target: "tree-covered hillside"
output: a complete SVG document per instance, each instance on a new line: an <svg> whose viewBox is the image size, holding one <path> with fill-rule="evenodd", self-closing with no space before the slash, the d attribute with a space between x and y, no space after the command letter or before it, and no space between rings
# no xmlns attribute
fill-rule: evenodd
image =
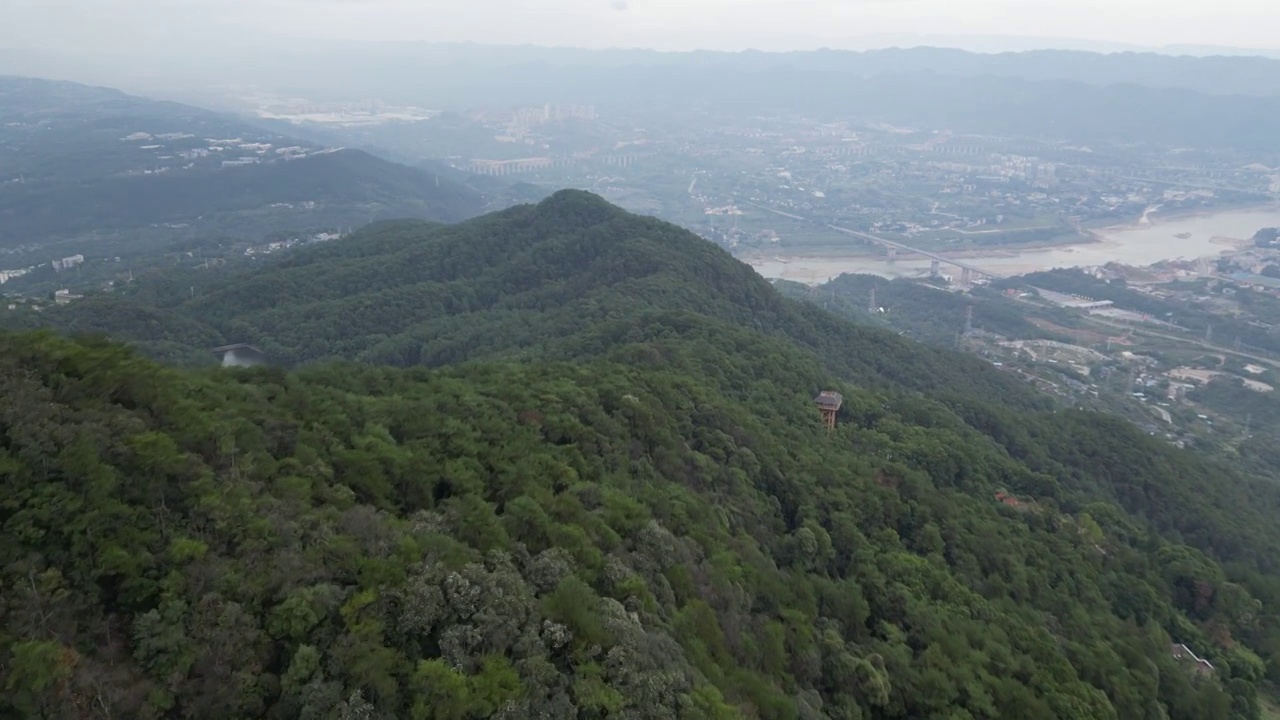
<svg viewBox="0 0 1280 720"><path fill-rule="evenodd" d="M441 366L398 369L350 363L230 371L164 369L110 342L29 334L0 336L0 580L9 591L0 596L0 713L24 717L821 718L1258 718L1258 685L1280 679L1279 489L1151 440L1119 420L1059 408L970 358L932 350L780 297L767 283L711 245L666 224L628 215L589 194L570 192L455 227L382 224L349 241L299 253L153 316L243 331L311 322L274 348L297 360L338 356ZM823 429L811 397L826 388L845 395L836 431ZM145 284L130 301L151 311L165 303L164 289ZM1214 665L1206 675L1170 653L1181 642ZM200 324L172 332L199 343Z"/></svg>
<svg viewBox="0 0 1280 720"><path fill-rule="evenodd" d="M252 225L260 235L290 227L357 225L384 218L421 217L442 221L457 221L476 215L485 205L481 196L470 189L416 169L382 160L360 151L344 150L294 160L171 174L103 178L88 182L18 184L0 191L0 211L7 219L0 231L0 243L17 243L45 237L64 237L95 231L121 230L164 223L198 224L211 230L230 232ZM285 217L271 218L273 212Z"/></svg>
<svg viewBox="0 0 1280 720"><path fill-rule="evenodd" d="M910 389L940 389L961 381L995 384L989 389L1017 405L1044 405L1038 397L971 358L946 357L879 332L850 325L804 303L785 300L747 265L676 225L624 212L588 192L562 191L535 205L522 205L453 226L403 220L373 224L344 241L309 247L254 268L146 277L121 291L90 296L89 300L26 317L26 327L47 326L69 333L99 332L149 348L182 344L192 354L224 342L249 342L263 349L276 364L288 365L323 359L354 359L391 365L436 365L474 359L516 356L562 360L597 354L673 314L685 315L687 323L714 321L784 339L817 352L844 377L870 382L892 381ZM9 315L9 326L21 325L23 317Z"/></svg>
<svg viewBox="0 0 1280 720"><path fill-rule="evenodd" d="M0 247L31 249L46 263L40 248L58 244L60 257L78 252L90 255L150 255L174 242L217 233L258 238L280 231L359 226L382 218L413 217L452 222L480 214L486 203L480 193L447 177L390 162L357 150L323 151L320 146L263 128L241 118L174 103L156 101L78 84L0 76L0 147L5 151L0 175ZM166 243L139 238L157 233L155 228L167 228Z"/></svg>
<svg viewBox="0 0 1280 720"><path fill-rule="evenodd" d="M841 316L896 329L913 339L933 345L953 346L968 321L973 328L1011 337L1041 337L1061 339L1035 325L1028 317L1028 310L994 290L975 286L963 294L951 292L945 288L900 278L892 280L868 274L843 274L817 287L784 280L775 281L775 286L784 296L810 302ZM1071 323L1069 313L1036 308L1037 314L1051 316L1059 323ZM874 313L869 306L873 297L876 303Z"/></svg>
<svg viewBox="0 0 1280 720"><path fill-rule="evenodd" d="M189 376L161 370L113 347L26 336L4 340L4 538L6 683L10 711L26 717L104 716L479 717L1090 717L1247 717L1264 663L1238 642L1269 626L1262 607L1203 553L1166 543L1106 503L1069 516L1027 490L1046 480L966 432L929 401L896 401L845 385L847 417L828 437L793 380L828 381L815 367L778 368L779 378L732 391L690 368L601 361L582 365L490 365L435 372L342 367ZM1221 677L1199 683L1167 653L1171 636L1212 657ZM1027 505L1010 509L992 497L1004 487L1022 492Z"/></svg>

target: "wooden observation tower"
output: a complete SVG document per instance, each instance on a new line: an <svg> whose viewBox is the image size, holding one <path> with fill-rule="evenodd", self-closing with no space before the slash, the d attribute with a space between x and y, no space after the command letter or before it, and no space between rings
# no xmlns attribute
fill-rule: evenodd
<svg viewBox="0 0 1280 720"><path fill-rule="evenodd" d="M837 414L842 404L843 399L840 393L833 391L821 391L813 400L821 412L824 425L829 430L833 430L836 425Z"/></svg>

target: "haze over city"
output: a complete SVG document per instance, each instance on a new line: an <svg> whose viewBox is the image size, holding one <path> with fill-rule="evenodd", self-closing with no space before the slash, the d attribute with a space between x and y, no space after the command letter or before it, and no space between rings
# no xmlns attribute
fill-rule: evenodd
<svg viewBox="0 0 1280 720"><path fill-rule="evenodd" d="M1280 5L1266 0L1223 0L1214 3L1152 0L673 0L227 0L5 0L0 27L0 46L131 53L150 43L171 50L198 48L289 39L522 43L584 47L644 47L667 50L810 49L823 46L856 48L893 44L928 44L985 49L1026 49L1030 47L1128 48L1178 46L1275 49L1275 28L1280 27Z"/></svg>

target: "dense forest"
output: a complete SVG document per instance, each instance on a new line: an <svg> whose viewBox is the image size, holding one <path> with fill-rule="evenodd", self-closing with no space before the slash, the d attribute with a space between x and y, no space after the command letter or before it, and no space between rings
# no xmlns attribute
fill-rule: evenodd
<svg viewBox="0 0 1280 720"><path fill-rule="evenodd" d="M973 329L1011 337L1027 338L1032 337L1066 341L1070 339L1038 326L1029 319L1031 313L1051 318L1055 325L1069 325L1075 322L1068 312L1047 308L1017 307L999 291L977 286L962 294L951 292L944 287L901 278L892 280L865 274L843 274L817 287L783 280L775 281L775 286L784 296L809 302L837 314L864 322L895 328L908 337L933 345L952 346L969 323ZM869 303L875 298L874 311Z"/></svg>
<svg viewBox="0 0 1280 720"><path fill-rule="evenodd" d="M1218 450L1231 460L1260 474L1275 475L1280 467L1280 401L1273 392L1260 392L1248 389L1239 378L1219 377L1205 385L1194 389L1187 395L1190 399L1222 418L1228 418L1239 430L1238 439L1222 443Z"/></svg>
<svg viewBox="0 0 1280 720"><path fill-rule="evenodd" d="M597 718L1259 718L1259 686L1280 679L1279 488L1152 440L1118 419L1060 408L974 359L928 348L789 299L715 246L662 222L631 216L586 193L561 192L544 201L451 227L399 222L372 227L347 242L311 248L212 285L118 335L157 342L171 320L174 347L233 337L259 343L290 366L241 370L165 368L110 340L29 332L0 335L0 580L9 591L0 596L0 717ZM845 396L836 430L823 429L811 397L826 388ZM168 298L163 284L138 283L131 306L159 313ZM1213 664L1209 673L1173 656L1170 643L1183 643Z"/></svg>

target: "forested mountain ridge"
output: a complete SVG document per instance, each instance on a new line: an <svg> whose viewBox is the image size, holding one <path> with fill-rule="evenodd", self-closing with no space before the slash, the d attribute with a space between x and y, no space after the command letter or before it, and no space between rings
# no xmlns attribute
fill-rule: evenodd
<svg viewBox="0 0 1280 720"><path fill-rule="evenodd" d="M441 221L457 221L476 215L483 207L481 196L451 181L440 181L425 172L379 159L358 150L342 150L285 161L170 175L142 175L84 183L22 184L0 193L0 210L7 218L0 242L26 240L43 235L62 237L104 228L120 229L164 223L212 223L219 215L234 223L232 216L268 208L306 206L292 213L300 218L310 215L317 219L294 219L290 222L329 222L335 226L367 223L374 219L392 217L426 217ZM288 224L267 224L264 228L273 230Z"/></svg>
<svg viewBox="0 0 1280 720"><path fill-rule="evenodd" d="M0 336L0 570L4 580L0 714L59 717L1031 718L1258 718L1257 684L1280 676L1277 489L1156 443L1118 420L1054 407L971 358L933 351L785 299L721 250L669 225L629 215L586 193L569 192L450 228L393 222L202 288L190 307L165 308L165 287L140 282L134 306L193 323L223 303L228 331L260 327L273 309L356 318L374 311L396 281L415 285L397 312L414 314L405 363L450 364L436 369L322 363L241 371L163 369L114 344L33 334ZM838 429L823 430L810 398L822 388L845 394ZM1202 679L1171 656L1169 642L1186 643L1215 665ZM393 339L349 332L350 344L314 355L357 357Z"/></svg>
<svg viewBox="0 0 1280 720"><path fill-rule="evenodd" d="M962 380L986 383L1011 404L1045 407L1044 399L972 358L946 355L896 339L890 333L853 326L805 304L784 299L758 274L723 250L670 223L630 214L589 193L563 190L537 204L518 206L452 226L415 221L377 222L341 242L308 247L250 269L147 277L122 291L91 296L84 302L47 310L28 319L67 333L97 332L145 346L185 344L188 356L224 342L249 342L263 349L279 365L324 359L352 359L396 365L437 364L516 355L560 360L600 354L646 326L640 319L685 316L684 323L718 323L756 330L818 351L844 377L869 382L891 382L915 390L934 390Z"/></svg>
<svg viewBox="0 0 1280 720"><path fill-rule="evenodd" d="M261 237L273 232L319 227L348 227L392 217L419 217L452 222L479 214L487 202L480 193L454 180L377 158L357 149L332 152L232 115L71 83L0 76L0 144L6 156L0 180L0 247L40 247L55 243L66 249L63 253L134 254L139 228L165 227L174 239L216 233Z"/></svg>

